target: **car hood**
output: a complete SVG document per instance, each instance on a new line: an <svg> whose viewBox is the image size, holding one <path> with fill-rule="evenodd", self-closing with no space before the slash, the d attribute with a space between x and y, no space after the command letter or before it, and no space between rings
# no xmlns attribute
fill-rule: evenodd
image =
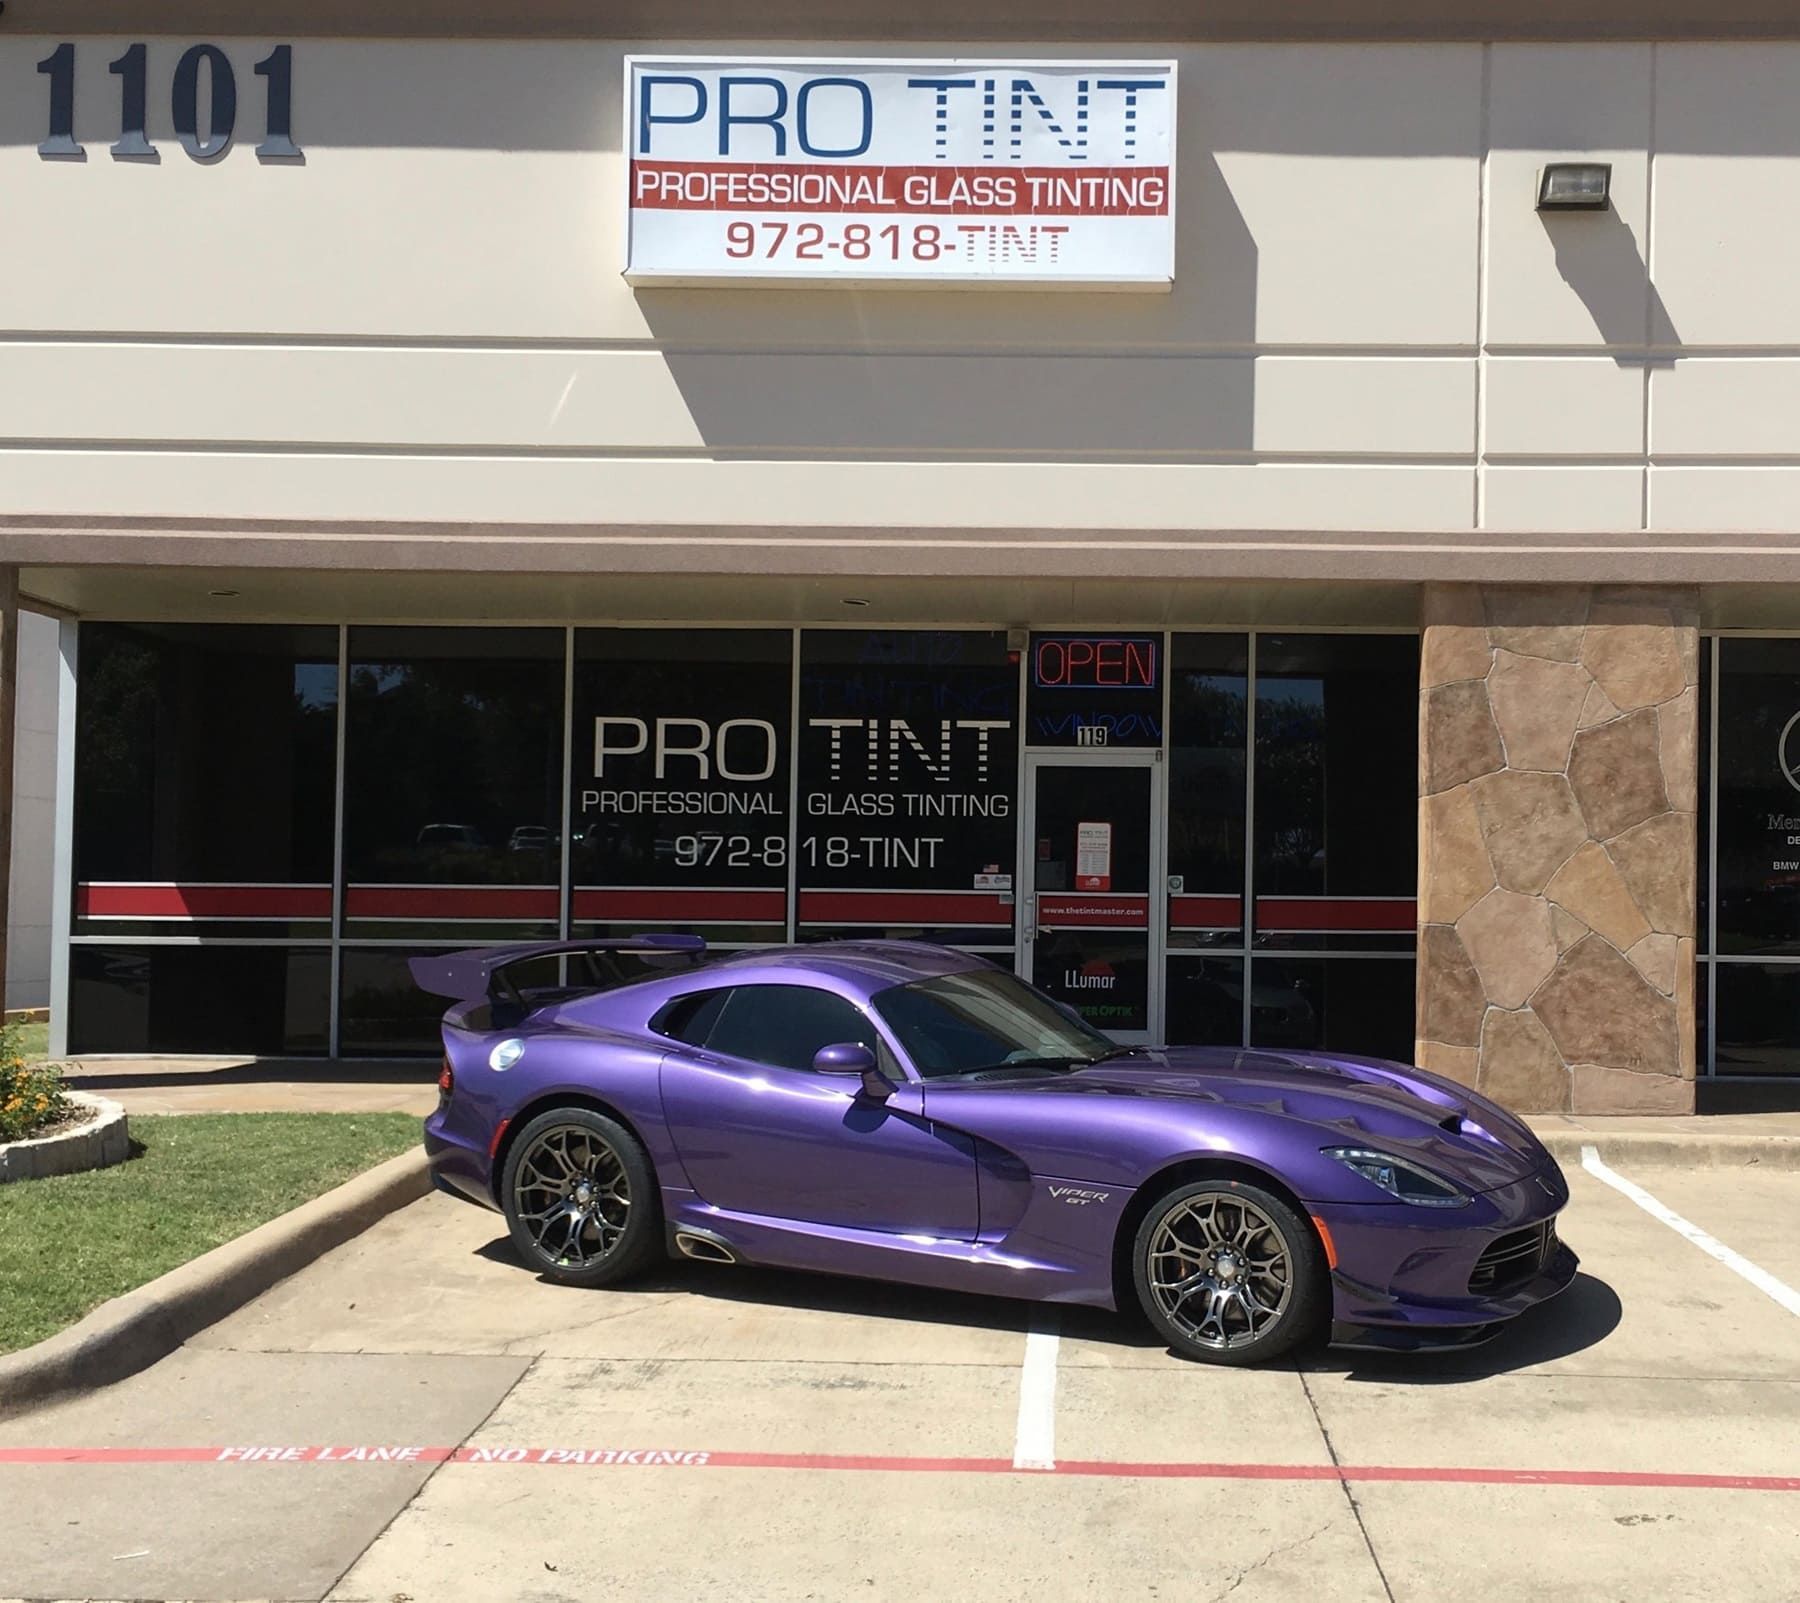
<svg viewBox="0 0 1800 1603"><path fill-rule="evenodd" d="M1412 1157L1480 1192L1511 1184L1541 1171L1552 1160L1533 1134L1517 1118L1459 1084L1423 1070L1371 1058L1318 1054L1289 1054L1217 1048L1146 1049L1058 1078L1028 1082L1050 1094L1097 1094L1201 1103L1315 1126L1321 1145L1368 1146Z"/></svg>

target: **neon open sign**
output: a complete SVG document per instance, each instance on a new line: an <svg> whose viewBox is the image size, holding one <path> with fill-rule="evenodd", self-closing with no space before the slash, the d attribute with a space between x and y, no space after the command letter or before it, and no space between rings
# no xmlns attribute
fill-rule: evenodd
<svg viewBox="0 0 1800 1603"><path fill-rule="evenodd" d="M1033 680L1036 688L1052 690L1153 689L1158 685L1158 641L1147 637L1081 636L1040 638L1033 646Z"/></svg>

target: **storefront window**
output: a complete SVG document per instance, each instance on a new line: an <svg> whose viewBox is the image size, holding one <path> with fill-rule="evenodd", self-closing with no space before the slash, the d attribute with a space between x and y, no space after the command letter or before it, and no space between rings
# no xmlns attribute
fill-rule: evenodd
<svg viewBox="0 0 1800 1603"><path fill-rule="evenodd" d="M1023 642L1001 630L150 626L83 626L77 739L76 914L70 1033L76 1050L435 1053L443 1001L418 991L406 961L419 951L558 936L673 930L702 934L714 949L839 938L914 938L963 947L1010 968L1026 928L1032 978L1111 1032L1187 1042L1405 1053L1410 1049L1418 642L1402 635L1038 633ZM339 707L340 642L349 670Z"/></svg>
<svg viewBox="0 0 1800 1603"><path fill-rule="evenodd" d="M1702 1024L1701 1050L1711 1054L1711 1073L1721 1076L1800 1075L1800 639L1725 638L1708 644L1717 652L1702 686L1709 690L1716 673L1716 727L1709 708L1701 729L1717 767L1702 791L1716 789L1716 819L1702 818L1702 855L1710 844L1714 868L1701 876L1699 899L1702 931L1716 923L1714 937L1702 941L1701 999L1713 992L1714 1015Z"/></svg>
<svg viewBox="0 0 1800 1603"><path fill-rule="evenodd" d="M1243 914L1248 696L1248 641L1242 634L1175 635L1171 655L1168 803L1169 926L1171 947L1242 945Z"/></svg>
<svg viewBox="0 0 1800 1603"><path fill-rule="evenodd" d="M167 934L161 920L203 918L211 935L329 934L337 706L337 630L328 628L91 623L81 627L74 816L78 934Z"/></svg>
<svg viewBox="0 0 1800 1603"><path fill-rule="evenodd" d="M75 739L74 894L68 1039L74 1051L325 1051L328 1045L329 961L338 694L338 630L328 627L92 623L81 625Z"/></svg>
<svg viewBox="0 0 1800 1603"><path fill-rule="evenodd" d="M1167 964L1166 1033L1171 1044L1239 1046L1244 1040L1243 992L1246 963L1242 957L1197 956L1191 953L1172 953Z"/></svg>
<svg viewBox="0 0 1800 1603"><path fill-rule="evenodd" d="M571 817L572 918L576 935L658 930L698 933L716 948L785 940L791 828L792 631L786 630L671 630L590 629L576 632Z"/></svg>
<svg viewBox="0 0 1800 1603"><path fill-rule="evenodd" d="M1170 683L1169 916L1166 1019L1171 1042L1359 1052L1407 1059L1412 1053L1415 918L1418 641L1410 635L1175 635ZM1247 701L1255 684L1253 761L1247 761ZM1244 843L1247 804L1254 852L1246 891ZM1243 911L1247 894L1253 910L1248 942Z"/></svg>
<svg viewBox="0 0 1800 1603"><path fill-rule="evenodd" d="M885 935L925 939L1001 953L1012 949L1018 743L1018 666L1001 631L817 630L802 635L799 726L799 808L795 844L801 939Z"/></svg>
<svg viewBox="0 0 1800 1603"><path fill-rule="evenodd" d="M318 1055L329 1049L329 947L275 947L219 944L130 946L77 944L71 952L69 1050L73 1053L202 1053Z"/></svg>
<svg viewBox="0 0 1800 1603"><path fill-rule="evenodd" d="M345 780L344 928L352 937L477 940L555 936L560 919L564 632L547 629L354 628L350 630Z"/></svg>
<svg viewBox="0 0 1800 1603"><path fill-rule="evenodd" d="M1257 642L1254 932L1259 945L1327 950L1378 947L1410 948L1413 942L1416 875L1418 644L1416 637L1379 635L1259 635Z"/></svg>
<svg viewBox="0 0 1800 1603"><path fill-rule="evenodd" d="M1333 957L1303 959L1261 954L1254 959L1250 1015L1250 1045L1269 1049L1337 1051L1410 1062L1413 1054L1415 967L1410 956Z"/></svg>
<svg viewBox="0 0 1800 1603"><path fill-rule="evenodd" d="M1800 955L1800 639L1762 640L1721 640L1717 742L1718 856L1716 888L1719 952Z"/></svg>

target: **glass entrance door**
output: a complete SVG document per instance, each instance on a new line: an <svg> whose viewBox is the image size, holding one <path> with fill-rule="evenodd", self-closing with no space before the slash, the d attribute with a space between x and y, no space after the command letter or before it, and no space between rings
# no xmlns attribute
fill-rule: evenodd
<svg viewBox="0 0 1800 1603"><path fill-rule="evenodd" d="M1161 931L1163 927L1161 844L1155 825L1161 770L1154 753L1094 755L1028 756L1026 836L1022 855L1023 923L1018 972L1051 996L1074 1007L1091 1024L1124 1043L1149 1041L1161 1027Z"/></svg>

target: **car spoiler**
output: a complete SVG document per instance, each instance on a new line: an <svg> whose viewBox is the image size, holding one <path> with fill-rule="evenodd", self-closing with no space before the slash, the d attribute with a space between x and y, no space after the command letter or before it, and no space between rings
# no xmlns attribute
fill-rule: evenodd
<svg viewBox="0 0 1800 1603"><path fill-rule="evenodd" d="M505 971L520 964L550 956L596 952L628 952L699 956L707 947L703 937L674 934L651 934L628 937L514 944L411 957L409 966L416 985L429 993L467 1002L501 998L522 1004L524 998L506 977Z"/></svg>

